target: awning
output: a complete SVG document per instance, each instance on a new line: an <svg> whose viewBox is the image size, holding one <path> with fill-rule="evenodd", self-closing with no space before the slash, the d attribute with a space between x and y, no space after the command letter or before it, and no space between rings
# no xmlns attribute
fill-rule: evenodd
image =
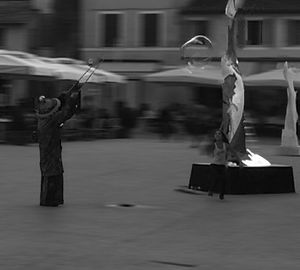
<svg viewBox="0 0 300 270"><path fill-rule="evenodd" d="M65 80L76 81L81 78L84 73L82 70L70 64L71 65L57 63L56 59L51 58L41 57L41 61L48 67L53 69L55 79L60 80ZM99 80L95 77L97 76L91 76L89 80L90 83L99 83ZM84 79L87 79L88 74L84 75Z"/></svg>
<svg viewBox="0 0 300 270"><path fill-rule="evenodd" d="M16 51L0 50L0 74L4 74L16 77L39 79L45 78L55 80L67 80L76 81L90 68L83 61L67 58L52 58L40 57L36 55L23 52ZM98 69L96 69L93 75L89 79L89 83L101 84L106 82L121 83L126 83L126 77L117 74ZM82 79L83 83L89 77L90 72L88 71Z"/></svg>
<svg viewBox="0 0 300 270"><path fill-rule="evenodd" d="M90 77L89 82L92 83L126 83L126 78L125 76L110 72L97 68L94 72L94 74ZM73 69L77 71L76 80L78 80L89 68L90 67L83 62L83 61L75 59L67 58L53 58L50 60L54 63L65 66L65 67ZM87 79L90 73L91 72L87 72L85 76L82 79L83 82ZM60 76L65 76L65 74L61 74Z"/></svg>
<svg viewBox="0 0 300 270"><path fill-rule="evenodd" d="M44 78L49 79L54 78L54 70L39 62L39 61L23 58L18 57L13 55L1 54L1 51L0 54L0 74L11 75L9 76L20 77L29 77L32 79L40 79Z"/></svg>
<svg viewBox="0 0 300 270"><path fill-rule="evenodd" d="M9 74L17 74L21 73L28 72L26 65L19 65L21 64L17 61L16 61L9 56L4 55L0 55L0 73Z"/></svg>
<svg viewBox="0 0 300 270"><path fill-rule="evenodd" d="M220 67L209 65L204 65L206 66L198 67L188 66L155 73L149 74L144 77L144 80L151 82L157 82L161 83L166 82L181 82L208 85L220 86L224 81L221 69Z"/></svg>
<svg viewBox="0 0 300 270"><path fill-rule="evenodd" d="M122 75L116 74L111 72L105 71L101 69L96 69L91 79L95 79L96 80L100 83L126 83L126 77ZM88 65L75 65L76 68L81 69L81 73L88 69ZM88 77L89 73L87 73L87 75ZM84 82L84 78L85 78L84 76L83 80Z"/></svg>
<svg viewBox="0 0 300 270"><path fill-rule="evenodd" d="M245 85L248 86L262 86L285 87L285 89L288 85L286 80L284 77L283 73L283 69L274 69L276 70L271 70L269 71L251 75L248 76L243 79ZM290 68L294 73L295 74L294 81L294 86L296 87L300 87L300 69L296 68Z"/></svg>

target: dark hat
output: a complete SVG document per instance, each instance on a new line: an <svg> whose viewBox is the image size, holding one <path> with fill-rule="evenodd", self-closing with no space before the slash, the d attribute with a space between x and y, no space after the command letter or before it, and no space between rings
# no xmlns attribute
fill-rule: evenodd
<svg viewBox="0 0 300 270"><path fill-rule="evenodd" d="M52 115L58 111L61 105L61 101L59 99L55 98L45 98L45 96L40 96L38 101L38 105L37 116L40 118L44 118L48 117Z"/></svg>

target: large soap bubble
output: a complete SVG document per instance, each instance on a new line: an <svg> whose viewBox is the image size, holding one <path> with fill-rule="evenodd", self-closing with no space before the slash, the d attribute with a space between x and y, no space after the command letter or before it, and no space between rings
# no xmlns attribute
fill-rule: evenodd
<svg viewBox="0 0 300 270"><path fill-rule="evenodd" d="M201 66L211 61L213 44L209 38L203 35L196 35L186 42L180 47L181 54L181 58L187 61L188 67Z"/></svg>

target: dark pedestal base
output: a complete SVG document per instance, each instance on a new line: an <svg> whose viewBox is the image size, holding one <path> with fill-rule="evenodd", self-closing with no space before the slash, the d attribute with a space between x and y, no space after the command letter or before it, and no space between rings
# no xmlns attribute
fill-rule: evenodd
<svg viewBox="0 0 300 270"><path fill-rule="evenodd" d="M270 165L272 166L260 167L245 167L241 168L237 167L229 167L227 171L226 194L255 194L278 193L291 193L295 192L293 169L291 166L281 165ZM208 191L210 180L210 164L204 163L193 163L188 187L191 189L197 189L203 191ZM219 192L218 186L214 192Z"/></svg>

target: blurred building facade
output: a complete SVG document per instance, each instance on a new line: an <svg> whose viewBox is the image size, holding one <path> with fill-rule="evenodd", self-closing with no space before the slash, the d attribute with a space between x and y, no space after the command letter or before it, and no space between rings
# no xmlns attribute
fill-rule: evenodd
<svg viewBox="0 0 300 270"><path fill-rule="evenodd" d="M38 54L51 57L63 57L78 58L79 56L78 52L79 44L79 28L80 18L79 14L80 6L80 0L66 0L62 1L56 0L31 0L32 7L36 9L38 13L34 30L34 35L31 40L31 50Z"/></svg>
<svg viewBox="0 0 300 270"><path fill-rule="evenodd" d="M35 19L37 14L35 10L33 9L29 0L17 1L0 1L0 49L5 49L22 51L26 51L30 50L32 36L35 23ZM4 106L12 104L16 98L16 95L22 95L24 92L24 88L23 84L21 80L11 80L7 74L5 74L0 76L0 106Z"/></svg>
<svg viewBox="0 0 300 270"><path fill-rule="evenodd" d="M0 0L0 11L1 15L0 22L0 49L14 51L27 52L50 57L66 57L79 58L78 50L79 48L79 0L67 0L63 1L51 0ZM14 77L1 71L0 90L0 106L4 107L17 105L21 101L40 94L44 94L49 96L56 95L53 83L45 82L40 82L31 78ZM32 104L27 105L32 107Z"/></svg>
<svg viewBox="0 0 300 270"><path fill-rule="evenodd" d="M259 68L264 70L269 68L269 66L273 67L285 61L293 62L297 65L300 60L300 35L298 30L300 22L300 2L296 0L277 1L273 0L245 0L243 8L239 10L237 21L237 45L237 55L246 74L260 71ZM181 12L185 22L190 22L185 24L185 27L193 29L201 29L204 34L211 38L216 48L214 57L218 58L223 54L227 45L226 41L227 37L227 20L224 15L224 11L227 1L207 0L200 0L202 1L192 0ZM253 67L249 69L249 62ZM247 63L248 69L243 63ZM254 65L259 63L259 67Z"/></svg>
<svg viewBox="0 0 300 270"><path fill-rule="evenodd" d="M173 0L154 0L150 1L142 0L101 0L86 0L81 2L81 45L80 50L82 59L86 60L90 58L105 58L103 68L127 75L130 80L125 90L116 97L127 100L131 106L137 106L141 103L149 103L155 108L160 107L172 102L190 104L202 99L203 86L185 86L175 83L171 85L152 84L144 83L142 79L145 74L185 64L180 57L179 47L186 41L197 34L205 35L213 41L213 50L204 47L197 51L197 56L201 58L208 55L212 57L213 63L218 64L227 47L227 30L228 20L224 13L227 0L187 0L183 1ZM296 0L277 1L271 0L246 0L243 9L239 11L237 25L237 55L239 59L242 73L246 75L278 67L285 61L289 61L293 65L300 65L300 36L298 32L298 26L300 22L300 2Z"/></svg>
<svg viewBox="0 0 300 270"><path fill-rule="evenodd" d="M143 78L147 74L186 64L180 54L180 46L191 37L199 34L208 36L213 41L213 50L204 47L197 50L197 58L211 56L213 64L218 65L227 47L227 27L228 21L224 13L227 0L111 0L18 0L14 1L0 1L1 9L0 47L4 49L25 51L47 56L79 58L86 61L91 58L95 60L104 59L101 67L106 70L122 74L128 76L128 83L124 87L106 86L100 89L102 102L99 106L109 107L114 101L123 101L136 108L145 103L149 103L154 110L172 103L190 104L207 102L205 100L214 99L216 95L213 91L206 91L207 87L196 85L146 83ZM238 12L237 33L237 53L242 73L246 75L279 67L287 60L291 66L300 66L300 35L298 29L300 22L300 0L287 0L283 2L274 0L245 0L244 8ZM3 87L0 93L1 99L7 101L8 91ZM99 89L90 89L94 94ZM9 97L9 101L17 98Z"/></svg>
<svg viewBox="0 0 300 270"><path fill-rule="evenodd" d="M285 61L289 61L289 66L300 67L300 35L298 30L300 22L300 2L296 0L277 1L275 0L245 0L243 8L239 10L237 17L236 46L236 50L242 74L246 76L250 74L262 72L282 67ZM227 43L227 30L228 20L224 15L225 6L227 1L213 0L192 0L180 13L183 18L185 30L184 32L191 36L201 33L209 37L215 46L212 55L213 61L219 62L226 49ZM287 98L285 89L278 87L246 87L246 104L245 102L246 109L263 123L283 123L285 114ZM202 50L202 58L206 54L205 50ZM300 102L298 98L297 102L299 111ZM197 53L201 54L201 50Z"/></svg>
<svg viewBox="0 0 300 270"><path fill-rule="evenodd" d="M30 45L31 30L34 22L35 11L31 8L30 1L26 1L0 1L0 48L5 49L9 48L12 50L27 50Z"/></svg>
<svg viewBox="0 0 300 270"><path fill-rule="evenodd" d="M173 90L172 94L162 90L163 86L158 85L152 86L143 83L143 75L160 70L167 65L177 65L180 61L179 51L180 41L180 30L181 21L178 13L189 1L168 0L162 1L157 0L151 1L128 0L122 1L115 0L109 1L97 1L89 0L87 1L82 1L81 18L82 25L81 32L81 55L84 60L102 58L105 60L102 67L111 71L123 74L127 76L129 80L126 88L112 94L112 99L125 101L131 107L137 107L142 103L150 103L158 107L173 95L175 98L186 97L179 91Z"/></svg>

